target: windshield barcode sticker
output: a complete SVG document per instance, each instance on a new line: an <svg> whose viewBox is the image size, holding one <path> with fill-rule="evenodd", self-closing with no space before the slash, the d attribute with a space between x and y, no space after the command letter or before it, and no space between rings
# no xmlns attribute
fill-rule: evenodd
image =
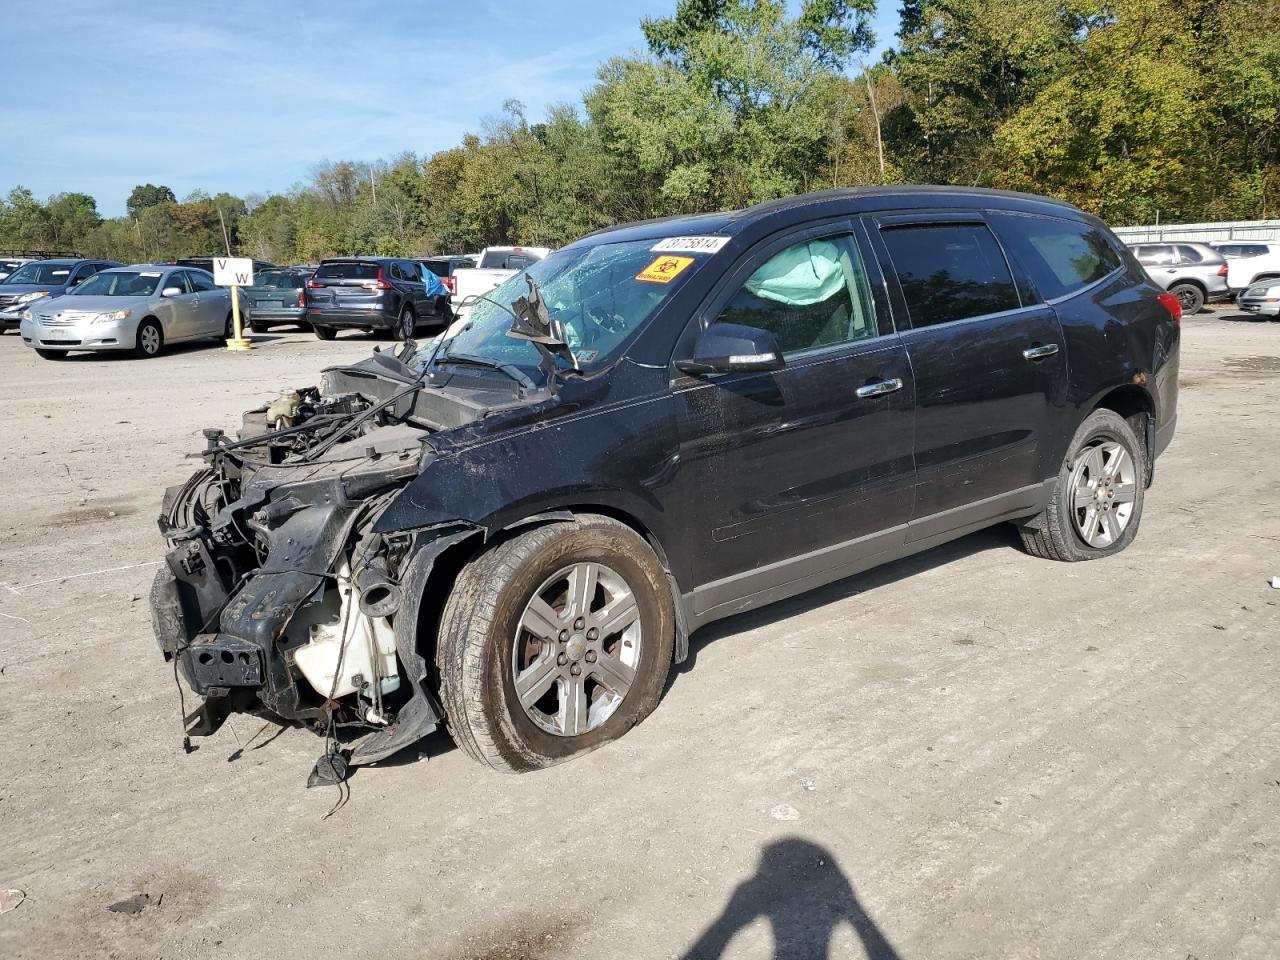
<svg viewBox="0 0 1280 960"><path fill-rule="evenodd" d="M730 237L708 236L687 236L662 239L651 248L651 252L680 253L716 253L729 242Z"/></svg>

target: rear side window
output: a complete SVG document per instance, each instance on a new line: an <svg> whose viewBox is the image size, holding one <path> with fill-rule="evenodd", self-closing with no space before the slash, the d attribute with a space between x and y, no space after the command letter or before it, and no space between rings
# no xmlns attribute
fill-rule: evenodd
<svg viewBox="0 0 1280 960"><path fill-rule="evenodd" d="M1198 263L1203 261L1203 255L1193 247L1184 245L1178 245L1176 249L1178 253L1180 263Z"/></svg>
<svg viewBox="0 0 1280 960"><path fill-rule="evenodd" d="M877 336L866 275L856 247L848 235L802 242L785 248L756 269L717 317L718 322L741 324L773 332L782 352L789 355Z"/></svg>
<svg viewBox="0 0 1280 960"><path fill-rule="evenodd" d="M996 228L1016 259L1030 274L1042 297L1050 300L1070 294L1105 277L1121 265L1120 255L1103 231L1086 223L1038 216L1002 215L994 218ZM1175 262L1173 246L1154 245L1141 248L1140 262L1154 264Z"/></svg>
<svg viewBox="0 0 1280 960"><path fill-rule="evenodd" d="M882 232L907 304L912 326L917 328L1016 309L1021 305L1010 269L999 246L987 226L973 223L885 228Z"/></svg>
<svg viewBox="0 0 1280 960"><path fill-rule="evenodd" d="M317 279L326 280L377 280L378 264L365 262L341 261L321 264L316 273Z"/></svg>
<svg viewBox="0 0 1280 960"><path fill-rule="evenodd" d="M1267 254L1270 250L1266 245L1256 244L1217 244L1217 250L1225 257L1248 258Z"/></svg>
<svg viewBox="0 0 1280 960"><path fill-rule="evenodd" d="M212 276L199 271L191 270L187 275L192 287L196 292L211 291L216 289Z"/></svg>
<svg viewBox="0 0 1280 960"><path fill-rule="evenodd" d="M522 251L491 251L484 252L479 265L481 269L523 269L539 261L540 258Z"/></svg>
<svg viewBox="0 0 1280 960"><path fill-rule="evenodd" d="M428 260L421 262L424 267L433 273L438 277L448 277L450 274L450 265L449 261L442 261Z"/></svg>

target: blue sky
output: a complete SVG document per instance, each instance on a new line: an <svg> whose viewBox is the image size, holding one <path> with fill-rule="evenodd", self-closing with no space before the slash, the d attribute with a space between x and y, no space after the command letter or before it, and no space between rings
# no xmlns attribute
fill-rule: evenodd
<svg viewBox="0 0 1280 960"><path fill-rule="evenodd" d="M512 97L523 101L532 120L556 102L578 102L603 59L643 48L640 18L671 13L676 0L541 0L537 2L312 0L306 3L229 0L216 4L61 0L23 5L21 16L6 18L0 72L4 148L0 153L0 192L21 184L43 199L58 191L83 191L95 197L104 216L121 215L132 186L147 182L169 185L180 199L195 189L238 194L287 190L321 160L388 158L406 150L423 155L454 145ZM876 15L877 58L896 30L898 3L891 3Z"/></svg>

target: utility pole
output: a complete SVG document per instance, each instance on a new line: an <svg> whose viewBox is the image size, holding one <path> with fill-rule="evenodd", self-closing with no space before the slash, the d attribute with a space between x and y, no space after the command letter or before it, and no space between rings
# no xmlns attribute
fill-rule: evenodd
<svg viewBox="0 0 1280 960"><path fill-rule="evenodd" d="M231 252L229 242L229 238L225 222L222 211L220 207L216 207L219 216L221 228L224 239L225 252L229 258L231 256Z"/></svg>

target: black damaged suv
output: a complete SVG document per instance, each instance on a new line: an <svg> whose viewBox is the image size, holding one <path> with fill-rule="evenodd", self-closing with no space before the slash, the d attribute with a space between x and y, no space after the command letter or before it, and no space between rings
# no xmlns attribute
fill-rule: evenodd
<svg viewBox="0 0 1280 960"><path fill-rule="evenodd" d="M348 747L353 764L381 759L445 723L464 752L498 769L529 770L567 759L618 737L654 709L671 664L685 658L689 633L712 620L778 600L1003 521L1016 524L1030 553L1064 562L1108 557L1135 538L1156 459L1172 438L1176 417L1180 309L1099 220L1045 197L955 188L883 188L808 194L733 212L638 223L596 233L558 251L501 285L446 335L325 372L323 380L247 413L237 439L210 429L204 469L166 495L160 525L171 547L151 595L158 642L205 704L191 724L207 734L230 709L366 731Z"/></svg>

